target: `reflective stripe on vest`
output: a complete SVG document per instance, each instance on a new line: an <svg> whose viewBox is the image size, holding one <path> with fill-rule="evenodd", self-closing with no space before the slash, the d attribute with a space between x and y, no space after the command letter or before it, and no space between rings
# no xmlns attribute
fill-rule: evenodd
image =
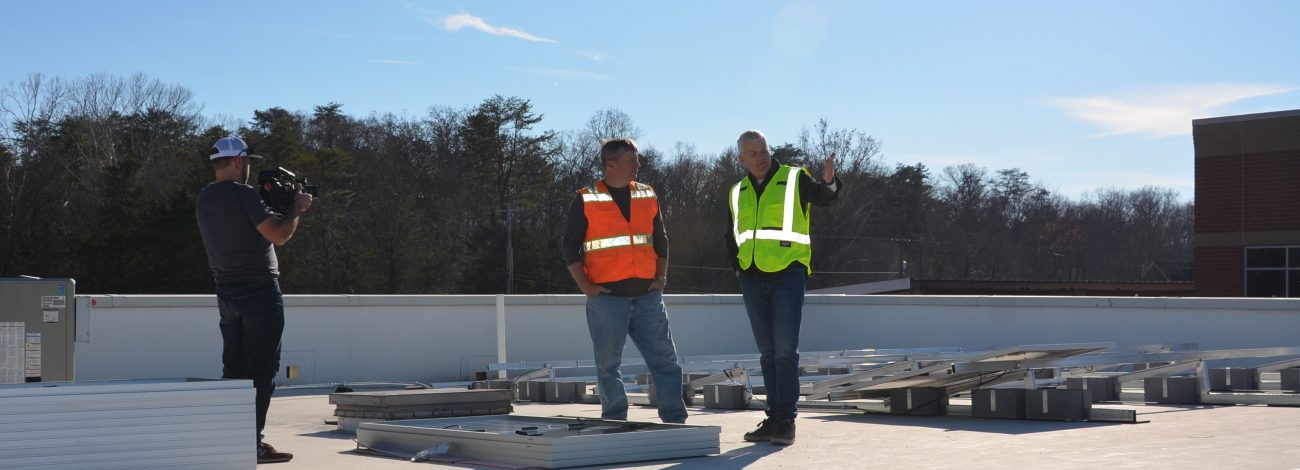
<svg viewBox="0 0 1300 470"><path fill-rule="evenodd" d="M585 250L589 252L610 248L634 245L646 245L651 244L652 239L650 235L633 235L631 236L618 236L594 240L586 241L584 245Z"/></svg>
<svg viewBox="0 0 1300 470"><path fill-rule="evenodd" d="M584 202L613 202L612 197L607 193L586 193L582 195ZM643 186L644 189L630 191L631 198L635 199L654 198L656 197L655 191L647 186Z"/></svg>
<svg viewBox="0 0 1300 470"><path fill-rule="evenodd" d="M785 189L780 200L781 228L763 226L771 219L764 219L764 201L771 205L771 197L761 198L754 194L752 179L748 176L733 186L730 193L730 202L733 224L733 233L739 250L737 255L743 269L757 262L762 271L776 271L788 266L790 262L799 261L810 269L811 245L806 214L798 197L798 179L801 168L781 165L767 186L768 190L778 187L781 182L785 182ZM746 180L753 199L753 207L742 207L741 193L747 187ZM740 211L752 213L752 226L740 227Z"/></svg>

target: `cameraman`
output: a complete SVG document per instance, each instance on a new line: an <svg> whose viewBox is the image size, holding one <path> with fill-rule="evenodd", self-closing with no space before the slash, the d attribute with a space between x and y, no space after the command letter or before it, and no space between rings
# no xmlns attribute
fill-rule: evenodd
<svg viewBox="0 0 1300 470"><path fill-rule="evenodd" d="M252 379L256 392L257 462L262 463L288 462L293 454L280 452L262 441L275 376L279 367L281 338L284 326L283 300L278 281L278 262L273 245L282 246L292 237L298 225L298 217L311 206L312 196L299 192L285 215L268 210L257 189L247 184L252 160L263 157L251 154L243 139L226 137L215 142L210 159L215 171L215 181L206 186L197 197L196 212L198 224L216 286L223 346L223 378Z"/></svg>

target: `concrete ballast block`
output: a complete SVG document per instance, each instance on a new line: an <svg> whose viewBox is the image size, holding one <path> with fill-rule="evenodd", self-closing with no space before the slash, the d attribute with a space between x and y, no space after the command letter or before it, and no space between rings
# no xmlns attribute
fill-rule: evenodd
<svg viewBox="0 0 1300 470"><path fill-rule="evenodd" d="M1025 419L1025 403L1026 389L979 389L972 392L972 406L971 413L973 417L985 418Z"/></svg>
<svg viewBox="0 0 1300 470"><path fill-rule="evenodd" d="M1121 388L1117 377L1070 377L1066 379L1066 388L1073 390L1087 390L1091 392L1091 403L1120 401L1119 396Z"/></svg>
<svg viewBox="0 0 1300 470"><path fill-rule="evenodd" d="M1144 380L1144 401L1166 404L1200 404L1200 391L1197 377L1149 377Z"/></svg>
<svg viewBox="0 0 1300 470"><path fill-rule="evenodd" d="M1029 419L1042 420L1081 421L1089 419L1092 401L1090 390L1074 389L1039 389L1026 391L1025 410L1025 417Z"/></svg>
<svg viewBox="0 0 1300 470"><path fill-rule="evenodd" d="M1259 390L1259 384L1257 370L1254 368L1230 368L1212 368L1209 370L1210 376L1210 391Z"/></svg>
<svg viewBox="0 0 1300 470"><path fill-rule="evenodd" d="M890 390L890 413L898 415L933 416L946 414L949 401L949 397L944 388L938 387L912 387Z"/></svg>
<svg viewBox="0 0 1300 470"><path fill-rule="evenodd" d="M730 409L747 409L749 405L749 397L743 385L734 383L719 383L704 385L704 406L707 408Z"/></svg>

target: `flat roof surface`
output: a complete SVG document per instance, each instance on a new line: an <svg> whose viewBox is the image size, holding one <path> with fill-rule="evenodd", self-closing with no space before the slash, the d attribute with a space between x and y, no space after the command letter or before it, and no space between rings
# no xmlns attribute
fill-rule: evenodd
<svg viewBox="0 0 1300 470"><path fill-rule="evenodd" d="M721 455L615 465L589 468L656 469L876 468L1202 468L1230 466L1257 469L1300 469L1300 448L1293 444L1300 431L1300 408L1256 406L1183 406L1125 405L1137 409L1139 424L1127 424L984 419L957 416L915 417L840 412L802 411L797 421L797 443L788 447L746 442L741 438L765 417L762 411L715 410L691 407L688 423L722 426ZM276 469L338 469L497 468L478 465L413 464L407 461L355 453L354 436L323 423L334 411L327 394L274 397L269 414L265 441L296 456L292 462L261 466ZM599 417L599 405L577 404L516 403L514 415ZM631 420L657 421L655 408L632 405L628 413Z"/></svg>

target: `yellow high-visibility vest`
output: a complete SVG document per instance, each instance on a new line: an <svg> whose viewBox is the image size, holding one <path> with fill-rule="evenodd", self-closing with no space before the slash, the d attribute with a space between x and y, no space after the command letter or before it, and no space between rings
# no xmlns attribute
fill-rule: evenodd
<svg viewBox="0 0 1300 470"><path fill-rule="evenodd" d="M801 167L779 165L775 174L766 185L761 197L756 197L753 182L749 174L731 188L729 202L733 224L733 231L738 248L738 261L743 270L755 265L763 272L779 272L794 262L802 262L811 275L811 246L809 232L809 206L799 199L799 171L807 172Z"/></svg>

